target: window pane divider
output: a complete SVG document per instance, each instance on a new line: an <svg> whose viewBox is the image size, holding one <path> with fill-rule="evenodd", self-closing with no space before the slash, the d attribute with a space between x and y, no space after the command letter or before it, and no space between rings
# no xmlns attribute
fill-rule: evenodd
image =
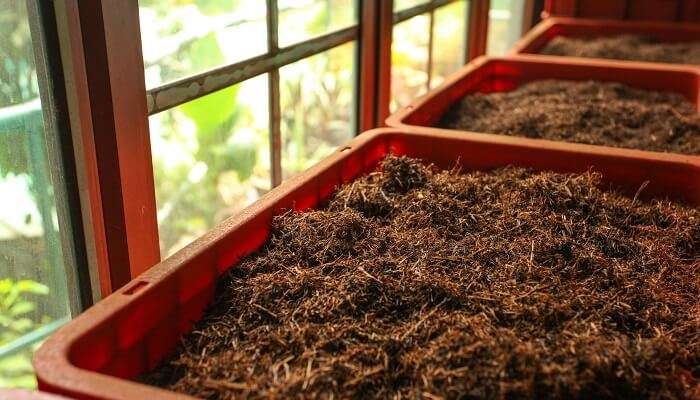
<svg viewBox="0 0 700 400"><path fill-rule="evenodd" d="M432 1L409 8L398 11L393 13L393 23L396 24L400 23L419 15L434 11L435 9L440 8L449 4L461 0L432 0Z"/></svg>
<svg viewBox="0 0 700 400"><path fill-rule="evenodd" d="M379 17L378 28L379 33L377 57L377 103L376 127L380 127L385 126L385 121L390 113L391 89L391 76L392 64L391 60L393 36L393 0L387 0L385 1L379 1L378 10Z"/></svg>
<svg viewBox="0 0 700 400"><path fill-rule="evenodd" d="M429 12L429 26L428 41L427 70L427 74L426 89L428 92L431 88L432 75L433 61L433 55L434 33L434 29L435 11L434 9Z"/></svg>
<svg viewBox="0 0 700 400"><path fill-rule="evenodd" d="M357 60L359 65L357 69L358 91L357 105L358 133L377 127L376 117L378 90L377 91L379 64L379 8L377 3L370 0L359 0L359 18L361 30L361 36L358 42L358 49Z"/></svg>
<svg viewBox="0 0 700 400"><path fill-rule="evenodd" d="M490 4L490 0L470 0L469 7L468 42L468 61L486 53L486 49L488 30Z"/></svg>
<svg viewBox="0 0 700 400"><path fill-rule="evenodd" d="M227 65L175 81L147 91L148 114L152 115L241 82L262 74L344 44L357 39L359 35L359 25L355 25L335 31L301 42L253 58L236 63Z"/></svg>
<svg viewBox="0 0 700 400"><path fill-rule="evenodd" d="M271 186L276 188L282 181L281 154L281 124L280 89L280 79L279 68L273 68L268 73L268 95L269 107L268 111L269 125L270 151ZM267 18L268 54L279 54L278 34L279 12L277 0L266 0Z"/></svg>
<svg viewBox="0 0 700 400"><path fill-rule="evenodd" d="M160 261L157 216L146 102L143 57L140 39L138 5L136 1L98 0L85 2L77 0L55 0L56 12L67 97L67 113L70 117L70 130L74 142L81 201L84 205L82 211L89 255L90 267L97 268L100 286L100 294L104 297Z"/></svg>

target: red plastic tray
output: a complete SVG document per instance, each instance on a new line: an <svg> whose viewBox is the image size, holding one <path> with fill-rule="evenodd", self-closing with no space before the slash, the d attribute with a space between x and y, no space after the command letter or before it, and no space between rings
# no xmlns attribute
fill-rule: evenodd
<svg viewBox="0 0 700 400"><path fill-rule="evenodd" d="M700 41L700 24L694 23L678 23L605 20L566 18L546 18L533 28L515 44L510 54L538 54L543 47L555 37L559 36L583 38L588 38L626 34L650 35L663 41L671 42ZM634 61L624 61L636 65L651 64L661 66L666 66L671 64ZM565 61L576 60L576 57L553 56ZM695 68L700 68L700 66L688 66ZM540 55L544 57L553 57L551 56ZM608 61L610 59L597 59ZM585 58L589 60L594 58Z"/></svg>
<svg viewBox="0 0 700 400"><path fill-rule="evenodd" d="M47 393L27 390L19 389L0 389L0 400L72 400L66 397L55 395Z"/></svg>
<svg viewBox="0 0 700 400"><path fill-rule="evenodd" d="M689 21L700 22L700 0L545 0L543 17L554 16L563 16L591 18L669 21Z"/></svg>
<svg viewBox="0 0 700 400"><path fill-rule="evenodd" d="M650 181L643 194L647 196L667 196L700 206L700 166L667 154L621 152L615 149L573 147L560 143L538 145L524 144L509 137L459 135L390 129L381 129L364 133L309 170L287 181L241 213L229 219L198 240L159 264L73 320L48 339L36 354L34 362L40 389L81 399L183 399L182 395L128 380L153 367L174 348L180 336L189 331L213 296L215 279L244 256L259 248L266 241L272 216L288 209L304 210L314 207L332 194L337 185L348 182L376 168L377 162L390 152L420 158L446 168L459 161L467 169L487 169L507 165L527 166L539 170L581 172L593 169L601 172L606 182L633 194L644 181Z"/></svg>
<svg viewBox="0 0 700 400"><path fill-rule="evenodd" d="M700 70L683 66L651 64L634 65L630 63L611 60L602 61L573 58L562 61L560 57L551 57L522 55L504 58L479 57L449 77L439 86L389 117L386 121L388 126L406 129L413 127L420 127L428 132L460 132L475 135L475 132L463 131L433 127L452 104L469 94L479 92L484 93L510 91L524 83L543 79L592 80L620 82L633 87L651 90L676 92L684 96L700 110ZM515 143L538 145L557 143L549 140L520 137L511 137ZM597 148L602 146L567 142L566 146L582 150ZM649 154L654 152L630 149L618 149L619 154ZM699 160L700 156L684 155L676 155L681 158ZM479 133L479 135L502 136L495 134Z"/></svg>

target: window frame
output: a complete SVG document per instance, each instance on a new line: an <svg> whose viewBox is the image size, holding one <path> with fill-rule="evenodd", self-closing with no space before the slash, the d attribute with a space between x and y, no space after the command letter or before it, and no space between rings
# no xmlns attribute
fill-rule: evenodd
<svg viewBox="0 0 700 400"><path fill-rule="evenodd" d="M87 259L87 252L78 192L72 189L77 188L77 169L73 153L73 143L68 122L66 93L63 84L64 78L57 38L54 9L47 4L38 0L26 0L31 34L36 43L33 45L41 100L48 160L50 168L50 177L56 202L56 212L58 221L65 221L59 230L67 293L61 294L67 297L71 315L76 315L93 303L93 291L96 283L90 275Z"/></svg>
<svg viewBox="0 0 700 400"><path fill-rule="evenodd" d="M266 0L268 41L265 54L189 76L146 90L139 20L138 1L108 0L54 0L65 79L72 138L74 142L83 221L91 270L97 275L100 289L94 300L109 294L161 260L160 253L148 120L149 116L266 73L268 77L271 182L273 187L282 182L281 154L279 68L352 41L356 41L354 134L381 126L389 115L392 29L396 23L424 13L434 14L435 10L458 0L430 0L416 6L394 12L392 0L356 0L356 24L284 47L278 47L278 0ZM469 0L466 36L465 62L485 53L489 0ZM180 89L194 84L198 88L193 94L182 97ZM216 84L205 85L207 78L217 77Z"/></svg>
<svg viewBox="0 0 700 400"><path fill-rule="evenodd" d="M67 105L75 158L78 168L78 184L90 269L97 278L100 287L95 300L108 295L160 261L155 196L145 93L144 68L140 37L137 2L118 0L54 0L54 4L67 97Z"/></svg>
<svg viewBox="0 0 700 400"><path fill-rule="evenodd" d="M53 3L39 0L26 0L26 8L39 92L36 101L8 107L15 110L4 115L5 123L25 123L37 129L29 133L29 153L33 164L47 164L47 172L41 167L34 167L33 176L39 176L39 194L36 199L43 226L43 237L54 239L59 247L48 249L49 269L53 276L50 295L55 302L67 302L67 314L46 323L0 347L0 358L9 357L41 341L94 303L99 289L99 283L89 264L87 238L85 234L79 191L79 166L74 156L74 144L70 129L66 90L64 85L65 79L59 45L60 39ZM55 233L53 224L45 220L54 210L58 225ZM46 198L53 197L53 206L46 203ZM41 123L23 122L35 120L38 116Z"/></svg>

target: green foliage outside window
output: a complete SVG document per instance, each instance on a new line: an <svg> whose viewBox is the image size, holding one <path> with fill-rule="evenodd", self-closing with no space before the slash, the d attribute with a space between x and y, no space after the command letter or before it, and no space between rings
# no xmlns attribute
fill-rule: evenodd
<svg viewBox="0 0 700 400"><path fill-rule="evenodd" d="M33 39L30 33L26 1L0 1L0 194L0 297L0 387L36 387L31 365L31 357L38 340L26 340L30 337L41 338L35 333L44 331L56 321L61 321L68 316L67 298L57 298L59 292L65 291L65 277L57 279L64 271L61 245L56 224L55 198L49 174L46 142L34 55Z"/></svg>
<svg viewBox="0 0 700 400"><path fill-rule="evenodd" d="M264 75L198 99L151 117L151 133L162 255L167 256L265 193L270 187L270 172L267 79ZM352 136L354 44L347 44L282 68L280 72L280 92L282 107L282 165L285 178L310 166ZM147 68L146 75L151 87L175 77L191 74L231 62L242 45L259 48L266 45L266 37L243 33L236 43L226 43L226 29L212 31L193 40L184 40L175 53L162 57L156 65ZM145 32L144 36L165 42L182 32L187 14L177 11L178 7L213 16L212 22L227 17L232 26L247 25L252 33L265 25L264 2L251 3L244 1L229 3L226 8L207 7L200 1L152 1L140 1L142 16L162 13L163 18L159 33ZM354 0L311 0L307 1L280 1L280 42L290 41L290 34L283 38L285 29L295 29L294 35L303 39L348 25L354 16ZM233 10L238 12L246 22L237 23ZM181 22L173 19L173 15L183 15ZM259 20L249 19L250 15L257 15ZM142 23L142 31L150 29Z"/></svg>
<svg viewBox="0 0 700 400"><path fill-rule="evenodd" d="M9 279L0 279L0 347L11 343L50 321L49 317L45 315L38 315L36 299L41 297L46 298L49 293L49 288L45 285L29 280L16 281ZM31 354L38 344L32 344L30 347L23 349L0 360L0 387L23 387L30 388L35 387L36 383L31 366Z"/></svg>

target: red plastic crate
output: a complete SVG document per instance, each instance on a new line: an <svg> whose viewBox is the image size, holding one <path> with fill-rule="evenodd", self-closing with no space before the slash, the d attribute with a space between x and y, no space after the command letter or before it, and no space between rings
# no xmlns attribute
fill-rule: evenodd
<svg viewBox="0 0 700 400"><path fill-rule="evenodd" d="M700 41L700 24L694 23L679 23L636 21L601 20L589 19L565 18L546 18L537 25L518 41L511 50L511 54L537 54L554 38L558 36L581 38L589 38L627 34L648 35L663 41L672 42ZM658 66L679 65L675 64L656 63L625 60L618 60L637 65L653 64ZM556 57L563 61L576 60L580 58L573 57L540 55L542 57ZM588 60L599 60L612 61L609 59L584 58ZM695 68L700 68L700 66L688 66Z"/></svg>
<svg viewBox="0 0 700 400"><path fill-rule="evenodd" d="M562 16L590 18L668 21L681 21L700 22L700 0L545 0L543 17L554 16Z"/></svg>
<svg viewBox="0 0 700 400"><path fill-rule="evenodd" d="M553 170L565 172L583 172L593 169L602 173L604 181L633 195L644 181L650 181L643 194L681 199L691 204L700 205L700 166L670 154L622 152L616 149L571 147L560 142L535 146L509 137L460 135L391 129L379 129L362 134L309 170L287 181L239 214L232 217L198 240L143 274L128 285L97 304L53 334L37 352L34 361L40 389L81 399L180 399L188 397L161 389L140 384L130 380L156 365L167 353L173 350L179 337L188 331L213 296L215 279L244 256L258 249L267 238L272 216L288 209L303 210L314 207L332 194L335 188L373 170L381 159L390 152L419 158L445 168L453 166L457 162L467 169L487 169L508 165L526 166L538 170Z"/></svg>
<svg viewBox="0 0 700 400"><path fill-rule="evenodd" d="M19 389L0 389L0 400L70 400L69 398L65 397L42 392Z"/></svg>
<svg viewBox="0 0 700 400"><path fill-rule="evenodd" d="M700 110L700 70L682 66L668 65L660 68L657 64L635 64L610 60L600 61L572 58L564 61L559 57L549 57L524 55L504 58L479 57L449 77L439 86L386 119L387 126L405 129L420 127L427 132L460 132L464 134L494 136L504 136L499 134L479 133L434 127L452 104L471 93L484 93L510 91L527 82L545 79L579 80L592 80L618 82L637 88L660 91L676 92L684 96ZM514 142L536 146L561 143L583 151L606 146L554 141L522 137L511 137ZM648 154L656 152L619 148L617 151L628 154ZM700 156L686 155L676 155L682 158L699 160Z"/></svg>

